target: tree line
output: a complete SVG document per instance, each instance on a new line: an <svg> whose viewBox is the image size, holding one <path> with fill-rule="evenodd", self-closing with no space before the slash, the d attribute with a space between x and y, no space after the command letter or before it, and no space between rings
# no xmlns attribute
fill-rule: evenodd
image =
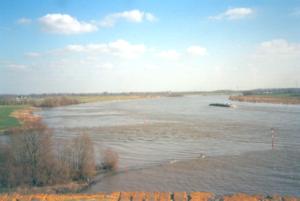
<svg viewBox="0 0 300 201"><path fill-rule="evenodd" d="M29 105L37 107L53 107L69 105L75 104L79 104L80 102L79 100L73 97L64 96L48 97L43 98L39 99L23 97L14 97L8 96L6 97L1 97L0 100L0 105Z"/></svg>

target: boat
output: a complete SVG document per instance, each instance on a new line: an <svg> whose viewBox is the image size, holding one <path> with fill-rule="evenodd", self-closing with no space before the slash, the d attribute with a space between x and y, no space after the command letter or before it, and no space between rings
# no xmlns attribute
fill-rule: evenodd
<svg viewBox="0 0 300 201"><path fill-rule="evenodd" d="M208 105L210 106L223 107L228 107L229 108L234 107L234 105L230 103L212 103Z"/></svg>

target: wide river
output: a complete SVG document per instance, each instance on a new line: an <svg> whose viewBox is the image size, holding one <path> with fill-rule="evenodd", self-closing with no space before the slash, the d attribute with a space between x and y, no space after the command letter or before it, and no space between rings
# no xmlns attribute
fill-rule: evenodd
<svg viewBox="0 0 300 201"><path fill-rule="evenodd" d="M227 96L187 96L179 97L91 103L43 110L39 112L46 124L54 130L56 140L68 139L81 133L88 133L94 142L97 158L101 158L101 152L108 148L117 152L119 156L119 169L115 172L108 173L99 177L97 183L89 188L86 192L137 191L209 191L218 194L225 194L237 192L292 195L300 196L300 106L284 105L275 104L235 103L236 108L210 107L209 103L217 102L222 103L227 102ZM274 149L272 149L272 139L271 128L275 129L274 142Z"/></svg>

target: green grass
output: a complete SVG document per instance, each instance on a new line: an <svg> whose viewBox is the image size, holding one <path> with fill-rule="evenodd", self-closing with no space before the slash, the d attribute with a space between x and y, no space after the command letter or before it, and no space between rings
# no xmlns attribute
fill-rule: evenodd
<svg viewBox="0 0 300 201"><path fill-rule="evenodd" d="M0 105L0 131L1 131L14 127L20 126L22 124L15 118L10 116L12 112L16 111L16 110L24 108L26 106L9 105Z"/></svg>

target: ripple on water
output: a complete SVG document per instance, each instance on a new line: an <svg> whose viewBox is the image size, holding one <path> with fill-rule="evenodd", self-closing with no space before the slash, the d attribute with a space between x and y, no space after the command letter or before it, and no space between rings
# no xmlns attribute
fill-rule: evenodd
<svg viewBox="0 0 300 201"><path fill-rule="evenodd" d="M147 100L137 100L122 102L112 102L87 104L49 109L40 112L49 127L54 128L55 136L60 139L66 139L84 132L89 134L95 143L95 147L99 150L109 147L117 151L120 157L120 173L107 175L98 183L89 190L92 192L100 191L123 190L134 191L138 190L149 191L212 191L219 194L241 191L251 193L277 193L295 195L299 195L300 183L299 173L300 127L300 106L244 103L236 103L237 107L233 109L212 107L207 106L212 102L227 102L227 97L221 96L188 96L186 97L153 99ZM271 150L271 137L270 128L275 128L275 151Z"/></svg>

